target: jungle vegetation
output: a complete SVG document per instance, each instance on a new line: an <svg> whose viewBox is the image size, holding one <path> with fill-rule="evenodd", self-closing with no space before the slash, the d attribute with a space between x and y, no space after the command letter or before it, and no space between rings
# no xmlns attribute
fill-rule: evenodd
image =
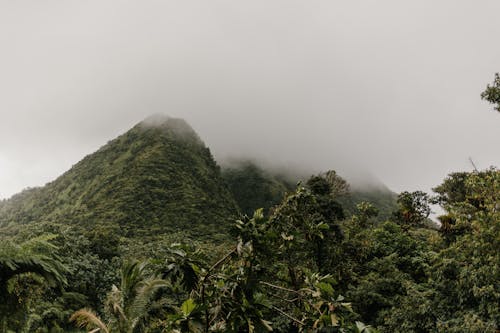
<svg viewBox="0 0 500 333"><path fill-rule="evenodd" d="M208 149L189 126L182 119L155 119L155 125L147 120L85 158L56 180L43 187L26 190L0 203L0 332L236 332L498 332L500 327L500 170L494 167L483 170L451 173L429 194L420 191L395 194L387 190L352 190L347 182L333 170L301 179L293 179L247 161L221 170ZM482 96L498 106L498 77ZM430 221L431 204L439 204L444 211L437 223Z"/></svg>

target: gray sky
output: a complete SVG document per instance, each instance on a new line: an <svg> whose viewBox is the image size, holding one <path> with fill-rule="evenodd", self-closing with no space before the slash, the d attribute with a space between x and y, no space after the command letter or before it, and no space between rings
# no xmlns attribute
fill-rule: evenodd
<svg viewBox="0 0 500 333"><path fill-rule="evenodd" d="M161 113L186 119L219 159L234 155L254 157L316 170L336 169L346 176L370 171L395 191L420 189L427 190L439 183L451 171L470 170L469 156L481 168L500 164L500 115L478 96L500 68L499 22L500 0L431 0L301 1L285 0L217 1L90 0L28 1L0 0L0 197L6 197L28 186L42 185L55 178L82 158L150 114Z"/></svg>

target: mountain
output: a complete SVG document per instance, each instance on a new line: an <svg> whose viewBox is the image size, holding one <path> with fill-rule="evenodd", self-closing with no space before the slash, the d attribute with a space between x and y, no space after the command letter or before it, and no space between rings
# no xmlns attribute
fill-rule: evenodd
<svg viewBox="0 0 500 333"><path fill-rule="evenodd" d="M220 174L220 170L209 150L194 131L184 120L162 116L155 116L146 119L121 136L111 141L94 153L87 156L58 178L43 187L26 190L0 203L0 227L6 228L21 225L41 223L70 225L89 230L98 227L112 228L124 236L142 236L181 231L201 237L218 237L226 233L231 219L237 212L237 207Z"/></svg>
<svg viewBox="0 0 500 333"><path fill-rule="evenodd" d="M280 203L286 193L294 190L296 185L296 181L289 180L288 177L274 173L259 166L251 160L241 160L239 161L233 161L228 165L223 166L222 175L242 213L251 216L256 209L261 208L266 212L272 207Z"/></svg>
<svg viewBox="0 0 500 333"><path fill-rule="evenodd" d="M296 172L295 174L284 168L282 172L278 169L271 169L260 166L258 163L250 160L232 160L231 162L223 166L222 175L242 212L250 216L256 208L264 208L266 213L272 207L279 204L287 192L292 192L299 181L304 185L309 177L303 175L303 172ZM339 202L342 206L347 217L356 213L356 205L364 201L369 202L379 209L379 214L376 219L378 221L384 221L390 218L392 212L397 209L396 198L397 200L397 194L393 192L383 184L374 178L365 177L362 182L359 181L352 186L349 194L338 198Z"/></svg>
<svg viewBox="0 0 500 333"><path fill-rule="evenodd" d="M262 167L252 161L234 161L220 170L209 150L195 132L184 120L162 116L154 116L146 119L119 137L109 142L97 151L87 156L58 178L42 187L28 189L7 200L0 201L0 232L5 234L34 229L39 231L59 233L61 227L69 227L100 238L105 234L146 239L160 235L174 235L180 233L198 240L220 240L225 238L232 223L239 211L250 216L256 208L264 208L266 212L281 201L287 192L293 191L299 179L305 183L307 177L295 175L289 171ZM357 185L350 195L339 200L348 216L354 213L356 204L362 201L370 201L380 209L379 221L386 219L395 208L395 194L382 185L364 187Z"/></svg>
<svg viewBox="0 0 500 333"><path fill-rule="evenodd" d="M393 192L385 186L377 187L358 187L352 188L349 196L339 199L339 201L343 207L346 214L348 216L356 213L356 205L362 202L369 202L375 206L379 211L375 220L381 222L389 220L393 212L398 209L397 202L397 194Z"/></svg>

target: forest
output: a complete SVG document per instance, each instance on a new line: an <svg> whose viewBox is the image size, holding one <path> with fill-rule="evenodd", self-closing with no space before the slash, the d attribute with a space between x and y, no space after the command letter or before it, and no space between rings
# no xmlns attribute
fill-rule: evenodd
<svg viewBox="0 0 500 333"><path fill-rule="evenodd" d="M28 189L0 203L0 332L115 332L126 333L149 332L359 332L500 332L500 170L493 166L483 170L453 172L433 188L433 195L421 191L393 193L386 189L364 191L353 188L333 170L299 179L268 170L248 160L226 168L219 166L195 132L183 120L167 118L154 125L144 121L84 159L54 181L42 187ZM480 95L500 112L500 76ZM432 205L439 205L443 211L436 223L429 218Z"/></svg>

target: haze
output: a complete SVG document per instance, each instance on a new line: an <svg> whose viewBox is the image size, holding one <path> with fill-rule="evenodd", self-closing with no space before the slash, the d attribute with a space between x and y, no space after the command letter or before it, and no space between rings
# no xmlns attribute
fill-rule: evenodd
<svg viewBox="0 0 500 333"><path fill-rule="evenodd" d="M452 171L471 170L470 157L480 169L500 164L500 114L478 96L500 68L499 22L500 2L496 0L461 1L453 0L429 1L312 1L271 0L233 1L134 1L116 0L0 1L0 197L7 197L26 187L41 185L54 179L82 158L151 114L160 113L185 119L199 134L219 161L235 156L253 157L274 165L292 166L314 171L336 169L341 174L354 179L361 174L372 174L395 191L422 189L428 191Z"/></svg>

